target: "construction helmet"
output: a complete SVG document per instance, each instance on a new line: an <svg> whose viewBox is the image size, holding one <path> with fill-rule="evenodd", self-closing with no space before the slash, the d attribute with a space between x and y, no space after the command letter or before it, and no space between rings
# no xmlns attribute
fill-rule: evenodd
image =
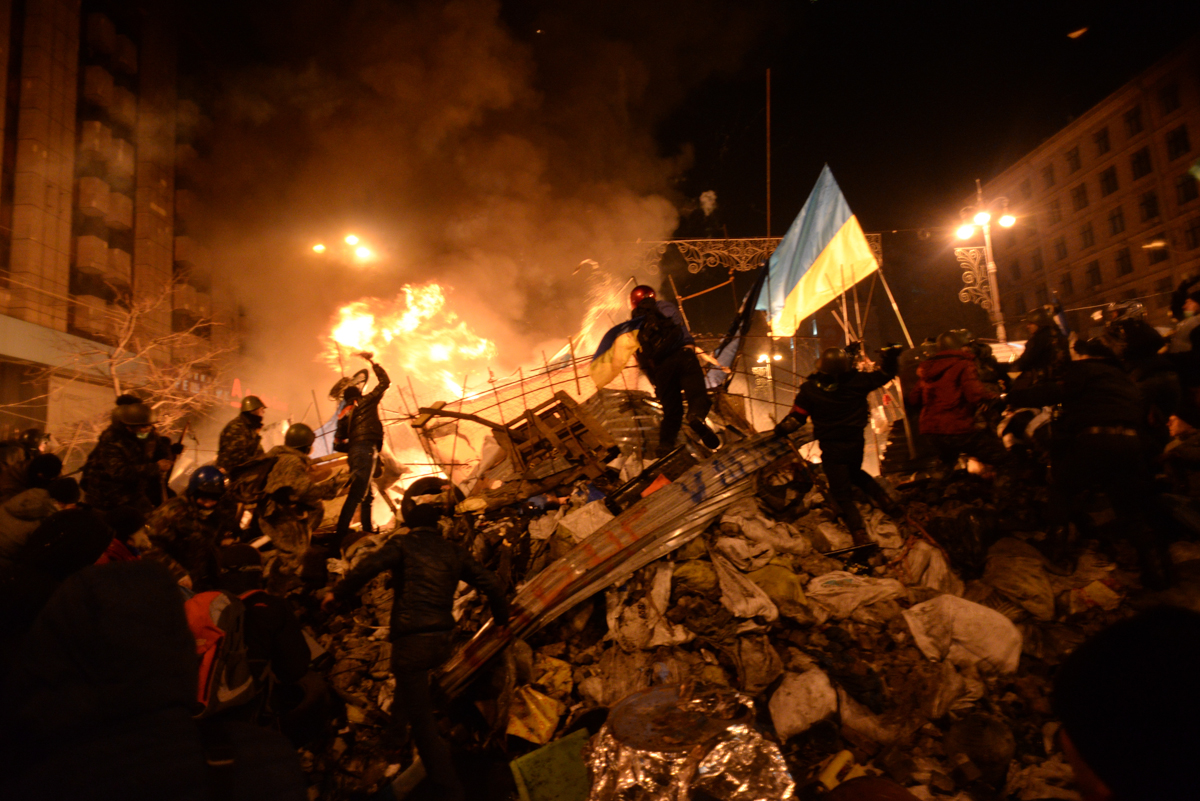
<svg viewBox="0 0 1200 801"><path fill-rule="evenodd" d="M240 411L245 412L253 412L267 408L264 402L258 396L250 395L243 398L240 407Z"/></svg>
<svg viewBox="0 0 1200 801"><path fill-rule="evenodd" d="M817 365L817 371L827 375L834 376L849 372L852 366L849 354L842 348L829 348L822 352Z"/></svg>
<svg viewBox="0 0 1200 801"><path fill-rule="evenodd" d="M152 409L145 402L138 401L117 404L112 416L114 421L127 426L134 427L153 425L154 417Z"/></svg>
<svg viewBox="0 0 1200 801"><path fill-rule="evenodd" d="M966 338L961 330L950 330L942 333L938 336L936 343L938 351L959 350L965 347L967 343Z"/></svg>
<svg viewBox="0 0 1200 801"><path fill-rule="evenodd" d="M210 465L199 467L190 477L187 487L187 495L192 498L201 497L219 499L224 496L227 486L227 481L223 472L217 467Z"/></svg>
<svg viewBox="0 0 1200 801"><path fill-rule="evenodd" d="M630 298L630 303L631 309L636 308L641 301L645 299L657 300L656 291L651 287L647 285L638 285L631 291Z"/></svg>
<svg viewBox="0 0 1200 801"><path fill-rule="evenodd" d="M284 445L306 453L311 450L311 448L315 440L315 433L309 426L303 423L294 423L286 430Z"/></svg>
<svg viewBox="0 0 1200 801"><path fill-rule="evenodd" d="M437 522L447 511L446 490L449 483L447 479L435 476L428 476L417 480L406 489L401 504L401 512L405 524L411 528L435 526Z"/></svg>

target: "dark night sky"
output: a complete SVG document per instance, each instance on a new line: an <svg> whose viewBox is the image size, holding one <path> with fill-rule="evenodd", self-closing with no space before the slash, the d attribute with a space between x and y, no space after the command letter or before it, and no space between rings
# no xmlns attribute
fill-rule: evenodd
<svg viewBox="0 0 1200 801"><path fill-rule="evenodd" d="M522 271L559 282L530 281L528 298L513 297L509 325L532 336L565 336L568 324L528 314L553 300L540 294L570 291L572 269L590 248L585 238L545 244L537 233L571 226L564 197L584 209L597 190L620 186L643 197L664 196L683 210L704 190L715 189L731 237L765 235L765 69L772 68L773 234L781 235L800 208L823 163L829 163L866 231L903 231L884 236L885 267L916 337L963 325L982 333L987 324L978 309L957 303L959 278L948 230L977 176L987 180L1198 29L1200 3L1190 0L1083 2L939 2L836 0L657 0L498 0L414 3L389 0L259 0L249 4L219 0L182 6L188 36L182 66L214 113L225 151L216 153L218 203L254 253L284 241L278 219L302 231L339 220L409 220L421 225L423 264L446 265L450 246L427 231L463 231L464 210L480 203L541 204L528 232L503 243L508 261ZM478 102L462 81L490 82L489 69L499 69L516 99L478 107L448 142L480 144L523 141L530 157L524 166L493 165L494 177L483 183L448 149L420 162L417 118L438 113L439 79L460 105ZM394 68L394 73L428 78L421 91L380 90L370 77ZM596 229L617 231L621 205L605 200L594 216ZM457 39L442 28L457 6L465 33ZM497 57L462 70L483 42ZM714 314L703 329L722 330L731 309ZM399 157L402 169L375 169ZM530 163L538 169L536 185L528 182ZM398 265L395 280L415 277ZM914 228L938 228L920 240ZM1066 33L1087 26L1077 41Z"/></svg>

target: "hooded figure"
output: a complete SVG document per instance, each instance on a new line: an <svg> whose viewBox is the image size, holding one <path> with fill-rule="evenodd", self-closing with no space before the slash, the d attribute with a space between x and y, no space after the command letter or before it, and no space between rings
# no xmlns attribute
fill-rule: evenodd
<svg viewBox="0 0 1200 801"><path fill-rule="evenodd" d="M918 369L921 410L920 415L920 430L930 439L944 464L952 468L961 453L965 452L993 463L1003 456L1003 448L997 437L977 422L976 411L981 404L998 396L979 380L973 354L965 350L965 343L957 332L946 332L938 337L939 352L925 360Z"/></svg>
<svg viewBox="0 0 1200 801"><path fill-rule="evenodd" d="M0 743L0 798L41 799L86 798L98 801L151 798L160 801L207 801L218 798L300 801L308 797L296 752L280 735L244 724L223 723L203 732L192 717L197 695L198 666L194 638L186 622L181 595L167 571L150 561L93 566L71 576L51 597L14 660L0 699L0 730L7 741ZM213 768L212 741L221 742L233 764Z"/></svg>

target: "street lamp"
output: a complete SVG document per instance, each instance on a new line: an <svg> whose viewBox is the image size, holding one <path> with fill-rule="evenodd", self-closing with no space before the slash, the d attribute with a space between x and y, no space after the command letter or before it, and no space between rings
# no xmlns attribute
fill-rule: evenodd
<svg viewBox="0 0 1200 801"><path fill-rule="evenodd" d="M996 221L1001 227L1008 228L1015 224L1015 217L1009 213L1007 197L996 198L990 206L984 201L980 179L976 179L977 193L977 203L962 210L963 223L955 233L961 239L966 240L975 237L977 227L982 229L984 240L984 248L972 247L955 248L955 256L964 270L963 279L966 285L958 294L962 302L975 302L987 311L995 328L997 338L1001 343L1007 340L1005 326L1001 309L998 288L997 267L994 259L991 235L991 224L994 209L999 215Z"/></svg>

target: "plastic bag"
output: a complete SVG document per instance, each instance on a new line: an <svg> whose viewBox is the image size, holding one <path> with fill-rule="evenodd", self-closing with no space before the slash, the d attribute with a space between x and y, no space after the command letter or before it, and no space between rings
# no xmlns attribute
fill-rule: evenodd
<svg viewBox="0 0 1200 801"><path fill-rule="evenodd" d="M1017 669L1022 647L1021 634L1014 624L1001 613L956 596L944 595L914 606L903 613L913 635L915 644L927 658L936 660L947 659L958 668L984 664L1001 673L1012 673Z"/></svg>
<svg viewBox="0 0 1200 801"><path fill-rule="evenodd" d="M745 618L761 616L768 621L775 621L779 615L778 609L765 592L743 574L736 570L724 556L714 550L710 550L710 558L717 575L722 594L721 599L723 605L736 616Z"/></svg>
<svg viewBox="0 0 1200 801"><path fill-rule="evenodd" d="M849 617L859 606L887 599L906 596L906 587L896 579L879 579L855 575L844 571L835 571L812 579L805 590L810 604L820 623L829 618L842 619Z"/></svg>
<svg viewBox="0 0 1200 801"><path fill-rule="evenodd" d="M1055 612L1054 592L1044 567L1044 557L1036 548L1016 538L1001 538L989 550L982 580L1041 620L1052 620Z"/></svg>
<svg viewBox="0 0 1200 801"><path fill-rule="evenodd" d="M780 685L772 695L768 705L774 727L781 741L803 732L822 720L836 713L838 706L838 695L825 672L819 669L814 669L801 673L786 673Z"/></svg>

